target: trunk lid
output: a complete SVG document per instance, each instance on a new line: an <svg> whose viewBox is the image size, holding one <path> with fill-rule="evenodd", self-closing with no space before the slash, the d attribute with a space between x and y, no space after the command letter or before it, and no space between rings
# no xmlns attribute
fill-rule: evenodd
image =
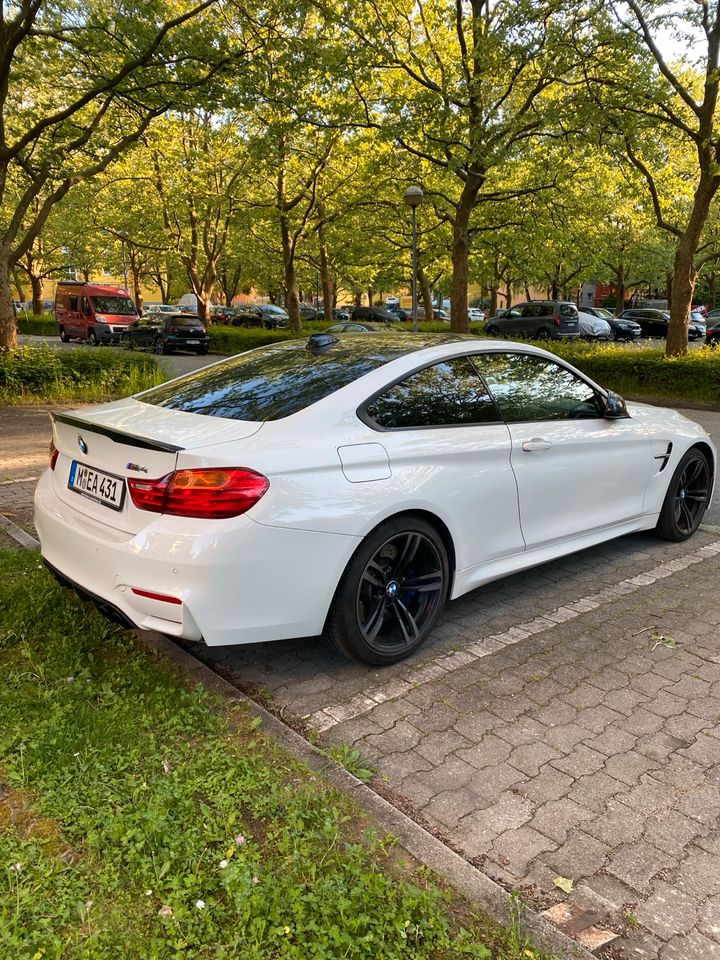
<svg viewBox="0 0 720 960"><path fill-rule="evenodd" d="M242 440L258 432L263 423L231 420L167 409L130 399L88 409L53 414L53 437L59 455L52 479L59 498L92 519L129 534L138 532L159 515L135 508L127 488L127 479L158 479L175 470L179 453L214 444ZM81 477L89 468L93 482L82 494L70 486L81 485ZM112 493L113 506L107 502L106 492ZM232 466L233 455L229 450L227 466Z"/></svg>

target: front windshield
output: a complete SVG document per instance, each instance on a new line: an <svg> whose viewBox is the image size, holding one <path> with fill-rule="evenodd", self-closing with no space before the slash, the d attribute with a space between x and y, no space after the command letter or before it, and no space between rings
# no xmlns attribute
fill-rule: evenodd
<svg viewBox="0 0 720 960"><path fill-rule="evenodd" d="M595 315L603 319L613 319L613 314L608 310L604 308L595 308Z"/></svg>
<svg viewBox="0 0 720 960"><path fill-rule="evenodd" d="M114 315L129 316L136 315L136 310L133 302L129 297L115 296L94 296L91 299L97 313L105 313Z"/></svg>

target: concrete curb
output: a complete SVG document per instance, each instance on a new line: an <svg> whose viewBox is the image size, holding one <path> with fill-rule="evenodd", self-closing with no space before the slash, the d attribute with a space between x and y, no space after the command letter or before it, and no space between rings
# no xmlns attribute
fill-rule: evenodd
<svg viewBox="0 0 720 960"><path fill-rule="evenodd" d="M40 550L40 545L39 541L15 524L8 518L0 513L0 528L4 529L6 533L18 542L22 546L29 549Z"/></svg>
<svg viewBox="0 0 720 960"><path fill-rule="evenodd" d="M245 704L250 714L262 718L262 728L296 758L304 762L319 773L336 788L346 794L388 833L396 837L410 854L435 872L467 899L478 903L493 919L504 924L518 920L522 930L537 947L563 960L596 960L594 955L569 938L549 922L527 906L519 907L506 891L421 826L343 768L260 705L246 696L191 654L166 637L153 632L137 631L136 636L155 653L171 661L186 676L202 684L205 688L225 697Z"/></svg>

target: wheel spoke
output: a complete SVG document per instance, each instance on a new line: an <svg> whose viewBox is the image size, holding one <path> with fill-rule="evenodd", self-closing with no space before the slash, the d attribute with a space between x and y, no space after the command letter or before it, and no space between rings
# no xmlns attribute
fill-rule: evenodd
<svg viewBox="0 0 720 960"><path fill-rule="evenodd" d="M378 597L374 608L365 622L362 626L362 629L368 642L372 642L375 639L381 628L384 620L387 606L387 599L383 596Z"/></svg>
<svg viewBox="0 0 720 960"><path fill-rule="evenodd" d="M419 576L406 579L402 582L402 591L411 590L418 592L436 592L442 589L442 575L441 571L435 571L430 573Z"/></svg>
<svg viewBox="0 0 720 960"><path fill-rule="evenodd" d="M403 550L395 566L394 572L396 576L401 575L403 570L412 562L416 555L422 541L421 536L416 533L410 533L407 536Z"/></svg>
<svg viewBox="0 0 720 960"><path fill-rule="evenodd" d="M707 497L708 491L705 489L701 490L697 490L690 493L686 493L685 500L700 501L705 501Z"/></svg>
<svg viewBox="0 0 720 960"><path fill-rule="evenodd" d="M693 518L691 513L687 505L684 501L681 501L681 514L686 523L685 529L689 531L693 526Z"/></svg>
<svg viewBox="0 0 720 960"><path fill-rule="evenodd" d="M364 572L362 580L374 586L384 590L385 584L385 579L384 572L377 562L371 559Z"/></svg>
<svg viewBox="0 0 720 960"><path fill-rule="evenodd" d="M391 608L397 619L403 634L406 644L410 644L417 638L419 631L416 622L414 618L408 609L399 598L396 598Z"/></svg>
<svg viewBox="0 0 720 960"><path fill-rule="evenodd" d="M686 476L683 484L684 488L690 485L697 480L703 471L705 465L704 461L698 459L693 463L689 464L685 472Z"/></svg>

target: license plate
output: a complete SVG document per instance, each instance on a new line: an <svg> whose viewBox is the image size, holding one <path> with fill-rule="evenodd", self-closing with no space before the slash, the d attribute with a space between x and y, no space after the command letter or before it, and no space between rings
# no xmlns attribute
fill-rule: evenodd
<svg viewBox="0 0 720 960"><path fill-rule="evenodd" d="M116 510L120 510L123 504L125 492L125 483L123 479L92 468L77 461L72 461L68 482L68 488L78 493Z"/></svg>
<svg viewBox="0 0 720 960"><path fill-rule="evenodd" d="M185 342L189 345L199 345L200 340L194 339L187 339Z"/></svg>

